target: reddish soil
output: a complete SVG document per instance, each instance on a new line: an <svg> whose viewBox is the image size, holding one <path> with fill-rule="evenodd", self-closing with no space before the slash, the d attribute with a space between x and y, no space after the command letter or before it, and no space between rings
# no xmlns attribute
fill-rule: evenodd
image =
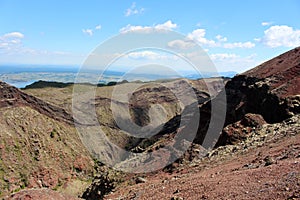
<svg viewBox="0 0 300 200"><path fill-rule="evenodd" d="M284 97L295 95L298 95L300 90L300 47L299 47L285 53L258 66L242 74L244 75L259 78L271 78L271 89L276 90L276 94L283 98Z"/></svg>
<svg viewBox="0 0 300 200"><path fill-rule="evenodd" d="M130 186L120 186L115 192L108 195L105 199L296 199L300 198L300 134L294 133L293 134L277 140L268 142L261 147L257 148L253 147L251 150L241 153L231 153L234 155L227 155L226 158L212 158L207 162L198 162L179 168L177 172L171 174L163 172L159 172L154 175L145 176L146 182Z"/></svg>
<svg viewBox="0 0 300 200"><path fill-rule="evenodd" d="M62 194L52 190L48 189L30 189L28 190L24 190L22 191L12 195L8 198L6 199L17 200L34 200L38 199L43 200L79 200L79 198L76 198L68 195Z"/></svg>

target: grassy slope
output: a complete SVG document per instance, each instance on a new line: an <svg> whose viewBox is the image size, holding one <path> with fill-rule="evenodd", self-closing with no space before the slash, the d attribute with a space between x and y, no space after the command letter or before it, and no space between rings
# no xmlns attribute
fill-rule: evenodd
<svg viewBox="0 0 300 200"><path fill-rule="evenodd" d="M92 176L93 170L93 162L84 146L82 145L74 127L50 118L28 107L0 108L0 128L1 132L0 137L0 190L3 195L8 193L17 191L28 186L37 187L42 186L57 189L68 181L77 177L86 182Z"/></svg>

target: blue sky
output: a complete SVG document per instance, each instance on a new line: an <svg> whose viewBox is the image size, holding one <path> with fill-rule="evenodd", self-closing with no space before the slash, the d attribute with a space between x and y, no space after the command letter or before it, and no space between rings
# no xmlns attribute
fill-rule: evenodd
<svg viewBox="0 0 300 200"><path fill-rule="evenodd" d="M97 46L111 37L127 31L142 31L152 28L163 27L184 34L188 38L194 40L207 52L219 71L234 71L241 72L288 50L300 45L300 1L294 0L278 1L270 0L260 1L256 0L248 1L204 1L198 0L176 1L172 0L156 1L137 1L103 1L99 0L91 1L71 1L45 0L41 1L31 0L24 1L18 0L0 0L0 65L14 64L55 65L81 65L87 57ZM139 53L145 60L150 56L155 57L155 53L147 51ZM178 43L179 47L187 43Z"/></svg>

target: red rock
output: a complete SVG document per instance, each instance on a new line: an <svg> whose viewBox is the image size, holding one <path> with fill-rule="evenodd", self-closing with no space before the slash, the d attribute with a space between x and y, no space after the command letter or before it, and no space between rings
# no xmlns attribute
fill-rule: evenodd
<svg viewBox="0 0 300 200"><path fill-rule="evenodd" d="M220 137L216 145L217 146L219 146L229 144L235 144L241 141L246 139L249 133L251 133L254 129L259 128L264 124L266 124L266 122L261 115L248 113L244 117L244 118L239 121L232 124L230 124L223 129Z"/></svg>

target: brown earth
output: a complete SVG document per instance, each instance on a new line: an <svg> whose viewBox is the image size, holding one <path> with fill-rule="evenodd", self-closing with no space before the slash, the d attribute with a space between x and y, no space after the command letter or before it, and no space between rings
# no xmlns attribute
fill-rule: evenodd
<svg viewBox="0 0 300 200"><path fill-rule="evenodd" d="M13 194L7 199L16 200L35 200L39 199L44 200L79 200L80 198L73 197L69 195L59 193L50 189L27 189L29 190L24 190L15 194Z"/></svg>
<svg viewBox="0 0 300 200"><path fill-rule="evenodd" d="M135 178L118 186L113 192L105 197L105 199L296 199L300 198L300 116L298 115L280 124L269 125L265 125L261 128L251 133L247 140L239 144L220 147L208 153L206 157L179 165L171 174L163 171L152 174L142 174L134 176L144 177L145 183L134 184Z"/></svg>

